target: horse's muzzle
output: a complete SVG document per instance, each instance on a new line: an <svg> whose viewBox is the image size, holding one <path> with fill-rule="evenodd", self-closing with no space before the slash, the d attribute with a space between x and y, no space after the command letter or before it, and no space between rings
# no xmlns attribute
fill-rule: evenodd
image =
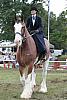
<svg viewBox="0 0 67 100"><path fill-rule="evenodd" d="M17 46L21 46L22 42L23 41L18 40L20 41L14 40L14 42L16 45Z"/></svg>

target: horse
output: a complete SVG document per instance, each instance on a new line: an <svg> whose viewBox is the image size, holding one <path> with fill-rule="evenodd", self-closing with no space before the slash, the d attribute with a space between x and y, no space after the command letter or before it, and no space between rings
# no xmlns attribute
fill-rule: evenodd
<svg viewBox="0 0 67 100"><path fill-rule="evenodd" d="M14 42L16 43L17 47L16 57L17 61L19 64L20 79L20 80L23 85L23 91L20 96L20 98L31 98L32 95L34 90L34 87L36 84L35 80L36 76L35 72L34 69L35 71L35 66L34 66L37 61L37 57L38 57L36 46L34 41L32 37L29 33L26 27L26 25L23 21L22 24L21 33L16 33L15 36ZM44 60L43 65L43 74L41 75L43 75L42 79L43 77L39 92L45 93L46 92L47 92L46 80L47 70L49 63L49 53L50 55L49 47L49 43L47 39L45 39L46 51L47 51L45 55L46 60Z"/></svg>

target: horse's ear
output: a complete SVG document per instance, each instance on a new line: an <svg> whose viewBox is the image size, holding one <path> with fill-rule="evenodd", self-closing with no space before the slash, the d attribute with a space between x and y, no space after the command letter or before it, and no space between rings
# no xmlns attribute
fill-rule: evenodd
<svg viewBox="0 0 67 100"><path fill-rule="evenodd" d="M21 17L22 23L24 19L24 15L22 13Z"/></svg>

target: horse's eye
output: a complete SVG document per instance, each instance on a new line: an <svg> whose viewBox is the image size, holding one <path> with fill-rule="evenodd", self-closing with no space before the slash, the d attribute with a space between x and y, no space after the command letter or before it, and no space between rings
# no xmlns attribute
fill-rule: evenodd
<svg viewBox="0 0 67 100"><path fill-rule="evenodd" d="M20 40L19 41L20 43Z"/></svg>
<svg viewBox="0 0 67 100"><path fill-rule="evenodd" d="M21 27L24 28L26 27Z"/></svg>

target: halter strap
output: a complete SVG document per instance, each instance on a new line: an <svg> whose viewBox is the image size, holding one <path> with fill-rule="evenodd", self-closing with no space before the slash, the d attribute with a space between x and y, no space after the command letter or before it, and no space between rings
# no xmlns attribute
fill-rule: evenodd
<svg viewBox="0 0 67 100"><path fill-rule="evenodd" d="M31 36L35 35L37 33L34 31L30 32L32 33L32 32L34 33L29 36L25 37L24 38L23 42L27 40L26 39L30 37ZM22 37L21 33L17 32L14 34L18 34Z"/></svg>
<svg viewBox="0 0 67 100"><path fill-rule="evenodd" d="M22 36L21 33L17 32L14 34L20 34L18 35Z"/></svg>

